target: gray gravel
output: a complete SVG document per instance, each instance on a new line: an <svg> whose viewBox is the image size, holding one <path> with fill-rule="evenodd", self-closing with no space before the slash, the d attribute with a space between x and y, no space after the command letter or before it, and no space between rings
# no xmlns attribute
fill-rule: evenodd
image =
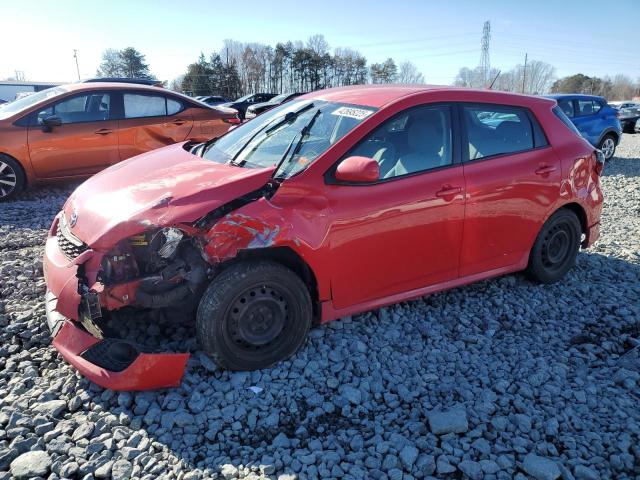
<svg viewBox="0 0 640 480"><path fill-rule="evenodd" d="M313 330L305 348L292 359L266 371L232 374L218 370L205 355L193 355L181 388L143 393L116 393L93 386L65 364L52 347L46 326L41 258L47 228L73 186L48 187L24 194L18 201L0 207L0 480L25 471L51 478L248 478L436 478L553 479L639 478L640 472L640 349L631 348L640 331L640 135L626 135L603 178L606 200L601 239L592 250L579 254L577 266L559 285L535 286L519 275L512 275L349 318ZM124 317L120 319L151 344L179 342L193 333L187 323L173 328L169 339L162 340L162 325L151 326L140 319ZM187 347L197 353L193 339Z"/></svg>

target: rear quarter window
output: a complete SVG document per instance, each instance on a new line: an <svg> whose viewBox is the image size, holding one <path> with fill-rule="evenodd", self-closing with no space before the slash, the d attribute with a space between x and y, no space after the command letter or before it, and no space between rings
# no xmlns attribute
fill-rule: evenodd
<svg viewBox="0 0 640 480"><path fill-rule="evenodd" d="M567 128L580 137L580 133L572 122L565 114L562 109L558 106L554 106L552 110L555 115L564 123Z"/></svg>

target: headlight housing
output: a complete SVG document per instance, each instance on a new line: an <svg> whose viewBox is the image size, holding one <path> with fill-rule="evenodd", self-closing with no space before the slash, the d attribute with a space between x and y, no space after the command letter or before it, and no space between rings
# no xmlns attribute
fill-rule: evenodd
<svg viewBox="0 0 640 480"><path fill-rule="evenodd" d="M130 280L137 277L156 273L166 266L175 256L179 246L185 237L183 231L174 227L166 227L159 229L137 234L127 238L118 243L102 260L99 278L104 284L112 284Z"/></svg>

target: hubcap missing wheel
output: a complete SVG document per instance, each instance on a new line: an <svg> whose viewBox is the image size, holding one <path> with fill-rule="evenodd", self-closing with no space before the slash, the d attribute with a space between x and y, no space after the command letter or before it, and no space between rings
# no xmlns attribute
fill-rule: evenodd
<svg viewBox="0 0 640 480"><path fill-rule="evenodd" d="M233 342L240 347L249 348L255 348L266 347L280 337L286 325L288 305L284 296L274 288L264 286L251 289L238 296L231 306L229 318L229 329Z"/></svg>

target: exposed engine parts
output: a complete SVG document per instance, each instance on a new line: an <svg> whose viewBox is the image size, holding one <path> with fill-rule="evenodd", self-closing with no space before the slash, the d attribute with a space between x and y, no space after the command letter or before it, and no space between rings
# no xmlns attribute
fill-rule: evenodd
<svg viewBox="0 0 640 480"><path fill-rule="evenodd" d="M207 277L209 266L202 258L197 250L188 242L183 242L172 261L164 268L155 275L143 278L137 291L135 304L147 308L163 308L173 305L201 291Z"/></svg>
<svg viewBox="0 0 640 480"><path fill-rule="evenodd" d="M119 243L114 250L103 258L98 280L104 284L106 289L115 289L120 285L133 282L137 283L135 297L129 304L145 308L162 308L177 304L190 296L200 293L211 270L211 266L204 261L192 238L185 235L180 229L172 227L133 236Z"/></svg>

